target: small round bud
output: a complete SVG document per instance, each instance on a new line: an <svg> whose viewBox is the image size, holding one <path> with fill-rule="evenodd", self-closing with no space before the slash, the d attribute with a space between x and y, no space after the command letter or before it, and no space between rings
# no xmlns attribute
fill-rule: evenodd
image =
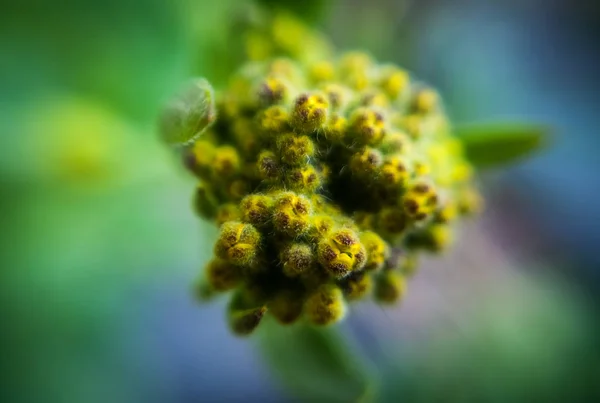
<svg viewBox="0 0 600 403"><path fill-rule="evenodd" d="M201 140L195 142L186 156L186 166L199 177L203 179L209 179L212 169L212 165L215 155L216 149L215 145L208 141Z"/></svg>
<svg viewBox="0 0 600 403"><path fill-rule="evenodd" d="M279 159L273 152L269 151L264 151L259 154L257 164L257 168L259 176L264 180L273 181L278 179L280 174L281 167L280 166Z"/></svg>
<svg viewBox="0 0 600 403"><path fill-rule="evenodd" d="M246 309L230 309L228 313L228 318L230 327L233 333L240 336L245 336L251 334L259 325L268 309L264 306Z"/></svg>
<svg viewBox="0 0 600 403"><path fill-rule="evenodd" d="M236 287L241 278L241 274L238 268L225 260L219 259L213 259L206 266L206 274L209 286L216 291L222 292L230 290Z"/></svg>
<svg viewBox="0 0 600 403"><path fill-rule="evenodd" d="M286 182L289 188L300 193L313 193L321 184L320 176L312 165L306 165L306 166L290 170L286 176Z"/></svg>
<svg viewBox="0 0 600 403"><path fill-rule="evenodd" d="M306 299L304 306L304 311L308 320L315 325L328 325L340 321L345 316L346 308L343 298L342 291L336 286L327 284L320 287Z"/></svg>
<svg viewBox="0 0 600 403"><path fill-rule="evenodd" d="M221 231L218 239L215 245L215 255L220 258L225 260L235 265L244 266L249 266L256 257L260 240L260 233L251 225L233 221L225 222L221 227Z"/></svg>
<svg viewBox="0 0 600 403"><path fill-rule="evenodd" d="M249 181L244 179L236 179L230 183L230 184L227 188L227 196L231 199L237 201L239 200L250 191L251 185Z"/></svg>
<svg viewBox="0 0 600 403"><path fill-rule="evenodd" d="M409 76L407 72L395 67L390 66L382 69L379 80L379 86L392 100L396 99L409 88Z"/></svg>
<svg viewBox="0 0 600 403"><path fill-rule="evenodd" d="M439 98L438 94L434 91L430 89L424 89L419 91L415 94L413 99L412 106L414 111L421 114L425 114L433 112L438 106L439 102Z"/></svg>
<svg viewBox="0 0 600 403"><path fill-rule="evenodd" d="M214 158L212 162L212 166L214 174L218 177L230 177L237 173L240 167L240 159L239 155L234 147L228 146L224 146L216 148Z"/></svg>
<svg viewBox="0 0 600 403"><path fill-rule="evenodd" d="M325 139L329 142L333 144L340 143L344 140L346 133L348 124L346 118L342 116L337 113L332 113L329 119L326 123L323 128L323 132Z"/></svg>
<svg viewBox="0 0 600 403"><path fill-rule="evenodd" d="M298 136L294 134L287 134L278 138L277 145L282 161L286 164L294 166L306 164L314 154L315 150L313 141L307 136Z"/></svg>
<svg viewBox="0 0 600 403"><path fill-rule="evenodd" d="M405 131L413 140L417 140L421 138L425 131L425 127L423 118L417 115L409 115L402 118L401 124Z"/></svg>
<svg viewBox="0 0 600 403"><path fill-rule="evenodd" d="M290 277L295 277L308 271L313 264L313 250L308 244L300 243L292 243L284 248L280 254L280 260L282 264L284 274Z"/></svg>
<svg viewBox="0 0 600 403"><path fill-rule="evenodd" d="M260 102L264 105L271 105L285 102L288 97L290 93L289 84L282 79L278 77L272 76L268 76L259 86L258 91L258 95Z"/></svg>
<svg viewBox="0 0 600 403"><path fill-rule="evenodd" d="M386 158L380 170L380 182L385 188L398 189L405 186L409 178L409 172L407 168L407 162L400 156L393 155Z"/></svg>
<svg viewBox="0 0 600 403"><path fill-rule="evenodd" d="M383 161L383 157L379 150L368 147L354 154L350 159L349 165L352 173L357 177L365 179L374 179L377 175L379 168Z"/></svg>
<svg viewBox="0 0 600 403"><path fill-rule="evenodd" d="M361 269L366 262L366 252L364 247L360 242L358 237L355 232L349 229L341 229L331 233L322 241L318 244L318 256L319 262L330 275L335 278L343 278L352 271Z"/></svg>
<svg viewBox="0 0 600 403"><path fill-rule="evenodd" d="M479 213L483 210L483 199L478 191L473 188L465 188L459 192L458 199L458 207L460 214L465 215L471 215Z"/></svg>
<svg viewBox="0 0 600 403"><path fill-rule="evenodd" d="M327 61L321 61L312 64L308 69L308 77L313 83L317 83L329 81L333 79L335 74L335 70L333 64Z"/></svg>
<svg viewBox="0 0 600 403"><path fill-rule="evenodd" d="M441 224L434 224L416 233L410 235L406 240L406 246L413 250L423 249L432 252L439 252L448 247L452 240L452 234L451 230L447 225Z"/></svg>
<svg viewBox="0 0 600 403"><path fill-rule="evenodd" d="M231 203L227 203L218 207L216 214L215 221L218 226L220 226L226 222L239 220L241 216L240 211L237 204Z"/></svg>
<svg viewBox="0 0 600 403"><path fill-rule="evenodd" d="M382 209L379 213L377 219L377 226L385 235L390 236L397 236L402 234L407 228L408 223L407 216L404 211L398 208L388 207Z"/></svg>
<svg viewBox="0 0 600 403"><path fill-rule="evenodd" d="M340 76L347 85L356 90L360 91L366 88L369 84L369 71L373 63L371 59L367 54L358 52L349 52L342 57L339 64L339 72Z"/></svg>
<svg viewBox="0 0 600 403"><path fill-rule="evenodd" d="M361 299L368 295L371 291L373 287L373 282L371 277L363 272L358 272L360 273L353 274L342 280L340 286L343 291L345 296L347 300L352 301Z"/></svg>
<svg viewBox="0 0 600 403"><path fill-rule="evenodd" d="M262 133L267 136L282 133L289 130L289 115L287 111L284 107L275 105L268 108L261 112L257 118L258 126Z"/></svg>
<svg viewBox="0 0 600 403"><path fill-rule="evenodd" d="M310 222L310 228L308 232L307 236L310 241L314 243L319 243L325 236L331 232L335 225L335 220L331 216L327 215L319 215L311 217Z"/></svg>
<svg viewBox="0 0 600 403"><path fill-rule="evenodd" d="M276 231L290 237L297 237L307 232L310 226L310 222L309 218L311 211L311 203L306 197L290 192L284 192L279 195L275 203L273 218L273 223Z"/></svg>
<svg viewBox="0 0 600 403"><path fill-rule="evenodd" d="M367 253L367 260L363 270L370 271L374 271L382 268L389 254L386 242L376 233L372 231L365 231L360 236L361 243L363 244Z"/></svg>
<svg viewBox="0 0 600 403"><path fill-rule="evenodd" d="M393 304L400 300L404 295L406 291L406 281L404 277L396 272L392 271L385 271L376 279L374 296L377 301L383 304Z"/></svg>
<svg viewBox="0 0 600 403"><path fill-rule="evenodd" d="M295 129L300 132L309 133L318 130L324 125L327 120L327 115L329 103L324 95L319 93L313 94L302 94L296 98L292 115L292 123Z"/></svg>
<svg viewBox="0 0 600 403"><path fill-rule="evenodd" d="M274 298L272 298L268 305L269 311L277 320L280 324L287 325L296 322L302 313L304 301L301 294L293 291L285 290L276 294Z"/></svg>
<svg viewBox="0 0 600 403"><path fill-rule="evenodd" d="M376 145L381 141L385 134L385 122L383 114L380 111L369 108L357 108L352 114L350 118L350 124L349 131L351 135L349 139L352 143L358 146L371 145Z"/></svg>
<svg viewBox="0 0 600 403"><path fill-rule="evenodd" d="M256 194L252 194L245 197L240 203L241 217L242 221L253 225L257 227L261 227L267 224L271 218L273 207L273 200L270 196Z"/></svg>
<svg viewBox="0 0 600 403"><path fill-rule="evenodd" d="M410 144L411 142L406 134L400 131L396 131L394 132L390 132L385 135L379 147L380 151L385 154L397 154L402 152L407 156L410 152Z"/></svg>
<svg viewBox="0 0 600 403"><path fill-rule="evenodd" d="M351 99L352 91L346 87L336 84L328 84L322 87L322 88L329 102L330 108L334 111L339 111L345 108Z"/></svg>

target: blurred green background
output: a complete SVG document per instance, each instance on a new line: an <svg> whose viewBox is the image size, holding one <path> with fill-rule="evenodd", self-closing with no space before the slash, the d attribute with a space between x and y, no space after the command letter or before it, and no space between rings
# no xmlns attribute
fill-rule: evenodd
<svg viewBox="0 0 600 403"><path fill-rule="evenodd" d="M481 177L489 207L481 219L464 225L461 241L447 257L427 259L400 308L385 309L369 304L357 305L342 330L348 337L346 348L334 351L313 333L270 333L247 341L228 333L222 301L200 307L192 300L190 287L211 252L215 229L195 218L189 204L194 183L156 135L156 117L165 100L190 76L203 75L219 86L240 59L234 28L248 13L248 2L229 0L214 2L139 0L94 2L69 0L59 3L40 0L6 5L0 19L0 129L0 178L2 182L2 218L0 314L3 319L0 401L27 402L355 401L349 390L381 402L506 402L553 401L586 402L600 399L600 254L599 162L600 88L600 8L597 2L557 0L284 1L262 0L270 8L287 8L325 32L340 49L367 49L381 60L397 62L439 89L455 122L525 120L549 123L554 129L552 146L532 159L506 170L485 172ZM317 358L297 353L321 344Z"/></svg>

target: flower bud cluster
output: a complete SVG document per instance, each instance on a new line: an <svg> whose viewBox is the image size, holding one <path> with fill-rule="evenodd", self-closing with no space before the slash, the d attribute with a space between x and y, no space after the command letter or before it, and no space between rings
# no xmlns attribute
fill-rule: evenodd
<svg viewBox="0 0 600 403"><path fill-rule="evenodd" d="M453 136L438 94L430 88L412 80L407 72L393 65L379 65L364 53L347 53L336 59L303 64L284 58L246 64L232 79L229 87L218 95L218 117L216 123L185 151L185 164L200 180L194 199L194 208L200 216L215 221L221 228L214 249L214 257L203 272L210 293L233 291L229 308L231 327L238 334L249 334L268 312L285 325L302 318L318 325L326 325L343 319L347 302L371 296L380 303L393 303L402 298L406 288L405 279L414 272L419 250L440 251L450 243L456 219L479 210L481 200L473 185L472 168L463 156L460 141Z"/></svg>

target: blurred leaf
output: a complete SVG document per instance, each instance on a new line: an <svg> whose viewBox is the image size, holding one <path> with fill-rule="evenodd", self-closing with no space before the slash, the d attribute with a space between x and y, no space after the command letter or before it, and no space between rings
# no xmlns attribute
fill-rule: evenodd
<svg viewBox="0 0 600 403"><path fill-rule="evenodd" d="M457 135L463 142L468 159L476 166L480 168L485 168L512 163L528 156L539 149L545 144L549 130L547 126L527 123L489 123L485 124L475 124L456 128Z"/></svg>
<svg viewBox="0 0 600 403"><path fill-rule="evenodd" d="M266 320L260 328L258 341L265 357L273 372L292 392L296 396L311 402L317 401L342 402L371 401L376 388L373 375L364 359L357 354L357 350L334 328L318 328L302 324L289 327L279 325L273 320Z"/></svg>
<svg viewBox="0 0 600 403"><path fill-rule="evenodd" d="M166 105L161 115L160 122L160 130L163 141L171 145L184 145L194 141L215 121L217 112L216 109L214 91L210 83L205 78L197 78L190 81L187 86Z"/></svg>
<svg viewBox="0 0 600 403"><path fill-rule="evenodd" d="M274 8L285 9L306 20L307 21L314 21L323 17L331 6L333 2L330 0L306 0L302 1L292 0L258 0L258 3L263 5L268 8Z"/></svg>

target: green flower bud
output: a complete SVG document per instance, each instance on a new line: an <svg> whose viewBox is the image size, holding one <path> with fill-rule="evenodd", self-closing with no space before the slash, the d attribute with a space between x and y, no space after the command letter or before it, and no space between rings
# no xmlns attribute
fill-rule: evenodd
<svg viewBox="0 0 600 403"><path fill-rule="evenodd" d="M208 283L213 290L221 292L230 290L236 287L241 278L241 274L239 269L230 263L221 259L212 259L207 265L206 270Z"/></svg>
<svg viewBox="0 0 600 403"><path fill-rule="evenodd" d="M245 336L251 334L259 325L267 311L265 305L260 307L245 309L230 309L228 313L228 318L230 327L234 334L241 336Z"/></svg>
<svg viewBox="0 0 600 403"><path fill-rule="evenodd" d="M276 294L274 298L268 303L269 312L276 318L278 322L284 325L288 325L297 321L302 313L304 301L300 293L289 290L285 290Z"/></svg>
<svg viewBox="0 0 600 403"><path fill-rule="evenodd" d="M226 177L230 177L239 171L240 165L240 159L239 155L237 151L234 147L228 146L224 146L222 147L218 147L215 151L214 157L212 164L213 171L215 175L221 178Z"/></svg>
<svg viewBox="0 0 600 403"><path fill-rule="evenodd" d="M406 291L406 282L404 277L396 272L392 271L384 271L377 279L375 285L375 291L374 296L377 301L383 304L393 304L400 300L404 295Z"/></svg>

